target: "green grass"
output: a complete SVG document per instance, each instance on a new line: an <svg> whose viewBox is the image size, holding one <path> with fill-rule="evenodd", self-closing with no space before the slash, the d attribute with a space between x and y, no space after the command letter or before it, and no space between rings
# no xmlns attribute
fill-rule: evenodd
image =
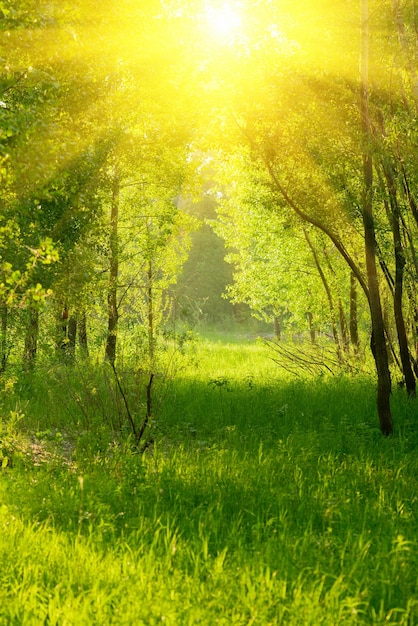
<svg viewBox="0 0 418 626"><path fill-rule="evenodd" d="M408 401L400 391L394 392L393 407L397 427L394 437L382 439L377 427L374 382L368 378L342 378L293 381L276 370L262 344L206 341L198 344L195 364L183 369L167 389L159 380L154 392L165 396L154 429L154 443L141 458L121 439L115 442L100 397L107 395L103 405L112 411L112 393L100 377L94 380L95 394L91 395L91 379L75 375L72 387L61 369L17 377L4 399L4 413L26 414L13 428L3 427L3 445L10 449L13 465L0 473L0 624L115 625L191 624L302 625L395 624L409 626L418 623L418 436L415 401ZM42 451L36 456L27 439L35 430ZM77 405L84 399L89 409L77 410Z"/></svg>

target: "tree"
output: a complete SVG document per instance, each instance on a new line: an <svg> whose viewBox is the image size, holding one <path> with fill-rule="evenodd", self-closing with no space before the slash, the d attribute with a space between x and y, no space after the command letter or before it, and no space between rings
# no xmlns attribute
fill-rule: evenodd
<svg viewBox="0 0 418 626"><path fill-rule="evenodd" d="M199 324L225 326L229 324L235 325L238 320L248 321L247 310L233 304L224 297L227 287L233 282L231 265L225 261L226 250L223 238L216 233L218 222L214 221L216 217L217 200L214 196L214 189L204 190L202 197L194 202L189 199L182 200L183 210L196 218L199 222L199 228L191 234L192 246L188 257L184 264L176 286L172 289L174 301L173 320L179 319L191 326L195 326Z"/></svg>
<svg viewBox="0 0 418 626"><path fill-rule="evenodd" d="M378 381L377 401L380 424L383 434L390 435L393 430L393 421L390 406L391 382L386 346L384 325L376 263L376 241L373 211L373 164L372 155L369 148L371 133L371 124L369 112L368 81L368 48L369 42L368 27L369 17L367 0L361 0L361 43L360 66L361 75L360 90L360 103L362 131L364 140L362 210L365 246L365 253L368 284L369 302L372 324L372 344L376 365Z"/></svg>
<svg viewBox="0 0 418 626"><path fill-rule="evenodd" d="M133 2L123 3L107 2L98 8L87 2L66 4L55 2L40 4L29 0L19 4L18 10L7 1L0 7L5 17L4 56L8 62L1 78L5 122L2 126L4 141L0 155L8 183L1 191L8 222L18 229L26 245L35 249L37 237L48 236L60 252L60 264L51 272L38 273L38 279L49 288L54 287L58 322L62 333L61 314L71 304L68 324L60 345L73 342L76 314L86 321L85 311L75 311L85 297L79 298L93 278L91 268L97 261L86 255L92 265L88 268L77 252L87 240L96 252L103 248L104 213L109 207L107 190L109 162L122 161L120 180L145 176L149 168L160 171L162 185L169 159L176 161L173 145L186 147L184 134L187 124L181 112L187 109L172 70L178 47L161 15L159 4L150 0L139 7ZM118 265L118 226L115 214L117 207L114 176L112 228L108 251L110 268L108 354L114 360L116 352ZM90 17L93 7L97 28L91 29ZM52 25L57 35L53 41L47 36ZM80 267L86 270L85 282L82 286ZM177 195L179 187L178 180L171 190ZM94 290L100 289L96 276ZM143 158L148 164L144 167L140 166ZM170 36L159 37L159 31ZM179 172L177 161L173 169Z"/></svg>
<svg viewBox="0 0 418 626"><path fill-rule="evenodd" d="M109 273L108 298L108 327L105 352L106 358L114 366L116 355L117 329L119 315L117 298L119 266L119 234L118 230L120 195L120 179L117 164L113 168L111 184L112 184L110 221L109 248Z"/></svg>
<svg viewBox="0 0 418 626"><path fill-rule="evenodd" d="M234 266L234 280L227 290L234 301L248 303L255 313L271 323L278 324L298 332L309 329L312 341L315 341L315 330L331 330L339 359L343 361L343 351L347 349L349 341L347 320L349 307L349 274L325 239L306 227L302 227L284 202L277 196L266 173L252 163L249 155L242 151L237 155L222 160L222 171L217 175L222 182L223 198L219 201L218 220L214 222L214 228L225 239L229 252L227 257Z"/></svg>
<svg viewBox="0 0 418 626"><path fill-rule="evenodd" d="M378 165L376 131L379 104L387 102L399 123L409 119L401 99L409 98L410 86L398 81L399 95L389 89L385 63L378 66L373 55L372 105L367 68L369 58L366 3L361 4L364 13L358 18L362 26L360 38L349 28L338 7L324 2L312 9L306 2L284 4L274 13L264 14L261 10L254 18L258 41L241 39L230 52L231 63L211 65L223 93L211 89L221 117L228 108L232 113L222 127L228 129L227 141L231 145L248 144L255 161L268 172L275 191L300 220L321 231L338 251L361 287L369 304L378 382L378 410L382 433L391 434L393 426L390 410L390 378L380 294L382 276L391 276L393 258L398 268L395 304L397 309L399 349L409 389L413 385L405 341L405 333L401 332L401 260L398 236L392 210L390 228L395 225L394 240L398 240L397 249L392 257L384 233L375 226L382 224L386 229L385 202L390 206L387 177L383 196L376 193L374 174ZM373 49L389 61L396 46L394 42L383 52L383 36L387 34L379 21L390 23L389 14L390 2L375 2L373 37ZM362 77L358 77L358 46L351 43L362 41ZM405 45L404 29L399 27L399 4L396 3L399 40ZM286 11L292 14L294 26L278 28L284 23ZM384 151L392 159L396 154L385 140ZM222 148L221 159L227 150L226 143L218 141ZM244 98L251 84L252 99ZM414 237L407 237L404 241L409 247ZM411 193L406 193L406 199L411 207ZM366 244L363 253L361 247L363 236ZM319 20L327 24L326 34ZM413 188L403 180L405 190ZM395 32L392 13L391 31ZM309 36L305 29L308 23L310 28ZM343 49L345 59L339 59Z"/></svg>
<svg viewBox="0 0 418 626"><path fill-rule="evenodd" d="M121 231L118 238L119 250L119 266L117 308L119 314L126 318L126 323L132 328L139 328L140 333L134 333L141 343L138 347L143 356L143 364L152 373L157 366L157 348L158 340L170 316L172 307L172 296L169 288L175 284L190 247L189 232L195 228L196 222L192 217L179 210L177 198L181 189L181 179L179 170L174 171L172 161L166 163L165 175L155 169L151 160L149 170L143 169L141 173L143 180L121 185Z"/></svg>

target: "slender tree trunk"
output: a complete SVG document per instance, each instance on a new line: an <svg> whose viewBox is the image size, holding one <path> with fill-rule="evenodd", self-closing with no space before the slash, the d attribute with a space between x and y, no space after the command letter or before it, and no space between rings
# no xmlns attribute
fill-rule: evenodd
<svg viewBox="0 0 418 626"><path fill-rule="evenodd" d="M395 265L396 263L395 273L394 311L400 354L407 393L412 396L416 396L416 383L414 374L412 369L411 360L405 323L403 312L403 278L405 262L402 246L400 239L399 223L396 217L394 216L393 230L395 242Z"/></svg>
<svg viewBox="0 0 418 626"><path fill-rule="evenodd" d="M389 166L384 164L383 166L388 190L391 212L391 222L394 246L395 262L395 281L393 297L395 321L398 339L399 351L406 388L408 395L412 396L416 396L416 383L414 374L412 369L411 360L403 311L403 287L404 269L406 262L402 242L400 224L400 210L398 202L394 178Z"/></svg>
<svg viewBox="0 0 418 626"><path fill-rule="evenodd" d="M110 273L108 289L108 329L105 353L105 357L112 365L115 363L117 338L118 317L117 290L119 267L118 223L119 219L120 183L118 173L115 168L113 179L112 198L110 222L110 236L109 240L110 260Z"/></svg>
<svg viewBox="0 0 418 626"><path fill-rule="evenodd" d="M409 261L412 266L414 274L415 280L418 276L418 260L417 253L415 247L414 238L411 231L401 213L400 217L403 231L407 242L407 246L404 246L406 250L410 253L410 257Z"/></svg>
<svg viewBox="0 0 418 626"><path fill-rule="evenodd" d="M351 271L350 278L350 320L349 324L351 345L352 345L355 353L357 354L359 349L358 319L357 294L357 281L355 276Z"/></svg>
<svg viewBox="0 0 418 626"><path fill-rule="evenodd" d="M8 350L7 334L8 328L8 307L4 301L0 301L0 323L1 327L0 336L0 373L4 372L6 368L9 351Z"/></svg>
<svg viewBox="0 0 418 626"><path fill-rule="evenodd" d="M412 362L413 370L416 378L418 379L418 314L417 295L415 287L418 275L418 260L413 237L410 229L401 214L401 220L403 231L407 241L407 246L404 246L404 251L408 251L410 253L409 260L411 267L409 280L406 281L405 287L409 303L410 315L411 320L410 321L412 333L412 339L414 346L414 354L410 353Z"/></svg>
<svg viewBox="0 0 418 626"><path fill-rule="evenodd" d="M313 323L313 315L311 311L308 311L306 314L308 322L310 335L310 339L312 344L316 344L316 332Z"/></svg>
<svg viewBox="0 0 418 626"><path fill-rule="evenodd" d="M402 241L401 230L402 216L399 204L395 175L390 161L383 156L381 160L381 169L384 175L379 177L379 181L382 188L387 194L384 203L388 220L391 225L395 260L395 279L391 278L389 285L393 298L395 322L397 333L399 351L404 379L408 395L416 396L416 382L412 367L403 309L403 296L404 270L406 263L404 248ZM380 114L380 129L382 137L386 136L384 124L383 114ZM390 329L387 323L386 330Z"/></svg>
<svg viewBox="0 0 418 626"><path fill-rule="evenodd" d="M56 326L55 345L58 357L61 358L64 354L67 346L68 340L68 308L66 303L63 308L57 309L56 314Z"/></svg>
<svg viewBox="0 0 418 626"><path fill-rule="evenodd" d="M312 253L316 267L321 279L328 301L330 313L330 317L334 341L336 348L339 364L343 362L343 358L336 320L335 319L335 310L331 290L323 270L319 261L318 255L305 228L304 231L304 235L307 243Z"/></svg>
<svg viewBox="0 0 418 626"><path fill-rule="evenodd" d="M342 299L338 298L338 309L340 325L342 341L344 350L347 353L349 353L350 347L350 341L348 327L346 317L341 300Z"/></svg>
<svg viewBox="0 0 418 626"><path fill-rule="evenodd" d="M148 283L147 288L148 326L148 346L149 354L150 372L153 368L155 347L154 324L154 313L153 282L153 278L152 261L148 260L147 279Z"/></svg>
<svg viewBox="0 0 418 626"><path fill-rule="evenodd" d="M414 355L412 355L412 361L414 372L417 379L418 377L418 307L416 301L416 295L411 285L407 283L406 285L406 289L408 296L410 306L411 324L412 338L414 346Z"/></svg>
<svg viewBox="0 0 418 626"><path fill-rule="evenodd" d="M402 372L402 367L395 350L391 332L392 325L391 325L386 297L382 302L382 311L386 343L388 357L389 367L394 363L396 364L400 372Z"/></svg>
<svg viewBox="0 0 418 626"><path fill-rule="evenodd" d="M24 365L29 368L33 368L37 353L38 338L39 332L39 313L37 309L30 307L28 314L28 320L25 338L24 351L23 357Z"/></svg>
<svg viewBox="0 0 418 626"><path fill-rule="evenodd" d="M338 305L337 305L339 321L342 346L345 353L349 353L350 349L350 342L347 322L346 317L342 303L341 299L338 295ZM323 251L324 252L325 260L331 274L335 277L336 273L333 267L330 258L325 248Z"/></svg>
<svg viewBox="0 0 418 626"><path fill-rule="evenodd" d="M393 422L390 405L391 383L387 352L376 262L376 245L373 212L373 165L370 147L371 135L368 95L368 42L369 38L368 29L368 0L361 0L361 45L360 64L361 72L360 95L361 119L364 144L363 155L363 189L362 206L366 263L369 297L369 302L372 324L372 333L374 345L374 353L378 380L377 401L377 407L381 430L384 435L390 435L393 431Z"/></svg>
<svg viewBox="0 0 418 626"><path fill-rule="evenodd" d="M404 192L408 202L409 207L416 223L418 226L418 208L416 200L411 188L408 177L402 158L400 158L399 163L402 171Z"/></svg>

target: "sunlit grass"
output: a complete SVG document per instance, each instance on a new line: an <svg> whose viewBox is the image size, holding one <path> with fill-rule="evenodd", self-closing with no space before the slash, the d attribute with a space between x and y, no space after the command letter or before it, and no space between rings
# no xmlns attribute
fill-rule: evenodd
<svg viewBox="0 0 418 626"><path fill-rule="evenodd" d="M80 413L79 436L61 458L22 456L0 474L0 623L11 624L215 624L265 625L414 624L418 621L417 578L417 436L414 421L415 406L397 391L393 399L398 429L394 438L382 439L376 424L373 382L367 379L280 380L261 344L205 341L196 347L197 369L185 370L174 382L159 415L154 444L142 457L120 442L112 445L110 435L99 428L101 415L86 425ZM54 429L54 416L66 439L65 423L61 411L67 416L67 430L78 426L61 405L47 403L47 384L59 385L59 378L49 378L35 395L29 379L15 384L25 410L27 431L31 424L48 425L40 439L60 449Z"/></svg>
<svg viewBox="0 0 418 626"><path fill-rule="evenodd" d="M272 359L272 355L267 346L261 340L256 342L255 337L237 339L227 335L220 338L203 339L199 343L199 358L185 372L185 376L196 379L211 380L217 377L227 378L229 377L235 380L244 380L250 378L261 380L277 379L280 374Z"/></svg>

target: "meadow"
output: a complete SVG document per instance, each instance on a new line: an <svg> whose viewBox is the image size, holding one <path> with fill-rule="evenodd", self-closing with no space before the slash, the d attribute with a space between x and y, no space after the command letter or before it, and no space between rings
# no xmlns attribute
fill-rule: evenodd
<svg viewBox="0 0 418 626"><path fill-rule="evenodd" d="M157 380L154 388L156 417L149 446L142 455L131 447L128 435L115 438L114 427L122 410L108 378L97 375L97 369L40 365L34 372L9 374L2 378L0 448L3 468L0 472L0 625L67 625L251 625L332 626L371 624L418 624L418 434L416 401L408 401L402 389L394 389L392 402L397 432L390 438L381 437L375 407L375 385L372 375L293 378L274 365L267 347L256 341L227 342L207 339L197 343L194 356L169 383ZM130 401L142 408L133 388Z"/></svg>

